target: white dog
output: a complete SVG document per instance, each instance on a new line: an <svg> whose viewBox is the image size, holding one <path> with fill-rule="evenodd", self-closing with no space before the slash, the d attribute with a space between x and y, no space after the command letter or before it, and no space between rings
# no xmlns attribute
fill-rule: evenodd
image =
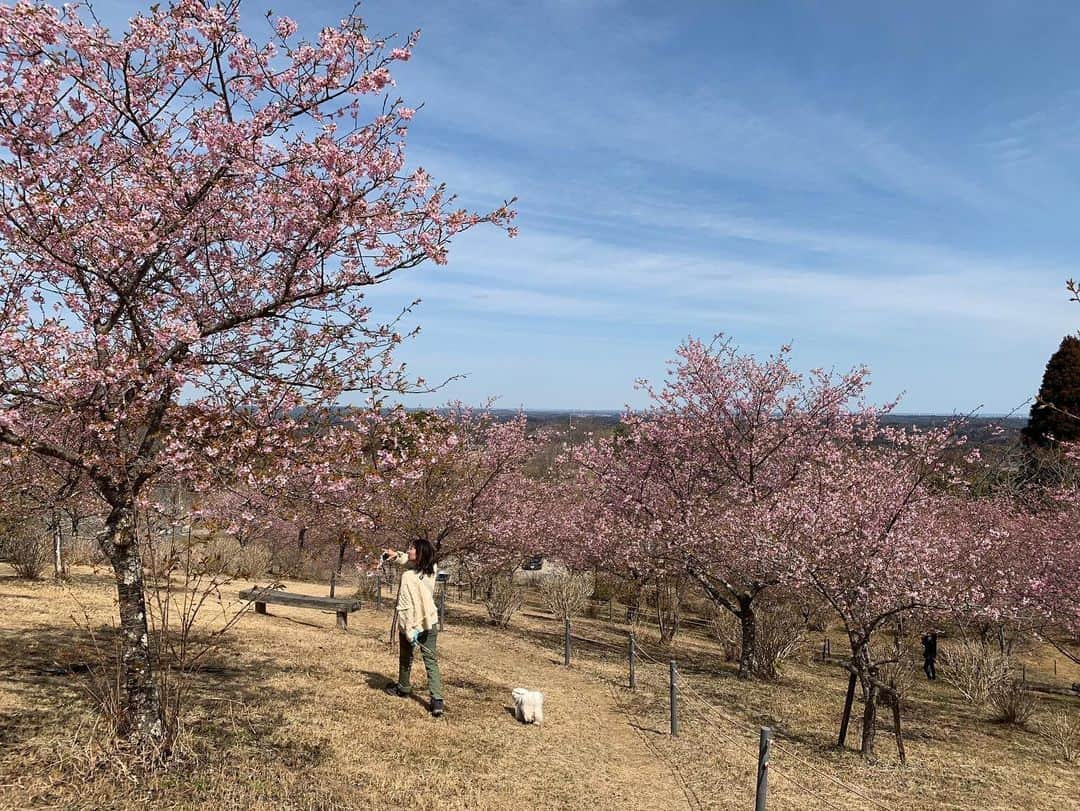
<svg viewBox="0 0 1080 811"><path fill-rule="evenodd" d="M516 688L511 692L515 708L515 718L524 723L543 724L543 708L544 694L538 691L532 691L525 688Z"/></svg>

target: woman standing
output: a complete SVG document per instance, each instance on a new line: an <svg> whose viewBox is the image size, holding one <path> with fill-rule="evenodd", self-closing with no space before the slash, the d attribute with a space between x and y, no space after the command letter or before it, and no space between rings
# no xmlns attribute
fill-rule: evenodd
<svg viewBox="0 0 1080 811"><path fill-rule="evenodd" d="M419 649L426 669L431 697L430 712L435 717L442 717L444 710L442 684L436 653L438 626L438 613L434 598L434 588L436 576L435 551L432 545L424 539L415 539L404 554L391 549L384 550L383 557L407 567L400 577L392 630L396 627L399 637L399 671L397 683L387 686L386 691L391 695L406 697L411 694L411 670L415 648Z"/></svg>

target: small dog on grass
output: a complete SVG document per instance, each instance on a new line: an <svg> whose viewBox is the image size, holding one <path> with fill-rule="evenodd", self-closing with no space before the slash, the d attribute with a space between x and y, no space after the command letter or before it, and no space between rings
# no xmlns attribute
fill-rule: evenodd
<svg viewBox="0 0 1080 811"><path fill-rule="evenodd" d="M515 716L520 722L529 723L543 724L543 708L544 694L538 691L532 691L525 688L515 688L512 692L512 698L515 709Z"/></svg>

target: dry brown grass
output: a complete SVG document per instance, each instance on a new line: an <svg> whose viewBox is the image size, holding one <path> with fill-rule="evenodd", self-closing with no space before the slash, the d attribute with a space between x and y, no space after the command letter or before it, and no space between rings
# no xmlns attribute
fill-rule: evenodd
<svg viewBox="0 0 1080 811"><path fill-rule="evenodd" d="M941 683L919 683L905 711L909 766L898 766L891 738L883 726L878 738L879 763L865 765L854 752L832 749L845 681L835 666L793 661L777 685L739 683L709 640L681 636L674 648L685 683L680 738L667 736L666 665L642 663L637 693L625 690L624 628L598 620L577 620L575 632L615 648L578 643L572 669L561 667L561 626L528 609L503 630L486 625L483 606L450 604L450 621L439 641L447 692L447 716L433 721L418 700L391 699L380 691L395 671L395 656L386 643L389 615L364 609L351 616L349 633L336 631L332 614L270 606L271 616L245 615L222 651L193 683L180 764L136 781L108 751L79 675L51 675L53 665L92 662L99 655L72 621L86 607L93 624L108 626L114 614L110 577L80 568L67 586L18 580L0 567L0 807L328 809L374 807L462 809L529 808L745 808L752 804L758 726L769 723L777 730L769 809L872 808L825 776L835 777L890 808L1065 808L1080 795L1077 766L1066 762L1037 734L993 723ZM509 694L516 685L545 691L545 727L522 727L511 716ZM1051 681L1053 660L1046 649L1025 652L1028 677ZM1080 680L1080 672L1059 662L1059 681ZM322 586L288 583L290 590L325 594ZM644 651L661 662L668 657L646 638ZM1043 698L1048 707L1076 699ZM849 745L858 739L858 720L849 733Z"/></svg>

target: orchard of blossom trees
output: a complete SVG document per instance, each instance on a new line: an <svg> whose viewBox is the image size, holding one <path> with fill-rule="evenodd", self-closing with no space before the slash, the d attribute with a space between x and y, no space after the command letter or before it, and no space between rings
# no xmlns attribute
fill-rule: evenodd
<svg viewBox="0 0 1080 811"><path fill-rule="evenodd" d="M1020 471L1002 473L965 443L963 421L927 430L899 428L868 400L868 371L798 373L785 346L763 361L743 353L727 338L683 343L662 386L640 383L651 405L624 414L615 431L551 451L560 439L530 429L524 416L500 421L488 410L459 406L424 414L392 406L389 396L416 388L390 354L403 339L396 319L376 319L363 291L425 262L444 264L452 237L481 224L513 231L510 205L483 214L463 210L421 169L405 171L404 137L414 111L388 96L393 62L410 58L415 36L397 45L373 38L355 14L308 41L286 17L271 21L261 40L242 32L238 4L178 0L137 15L117 39L84 6L0 5L0 468L4 532L31 525L49 533L59 575L63 534L90 530L114 574L120 610L121 735L139 746L158 746L169 737L148 620L144 515L228 536L242 548L266 548L275 558L260 566L285 571L284 555L329 551L337 575L380 548L427 538L443 559L489 584L510 576L528 555L545 555L614 583L631 616L655 609L664 642L676 639L683 603L702 600L738 625L738 675L745 679L777 678L778 656L766 639L792 611L844 628L850 666L865 695L862 751L872 755L876 695L890 689L904 627L946 626L987 640L1035 633L1074 657L1080 629L1080 493L1075 475L1027 482ZM364 407L338 408L342 395L358 392Z"/></svg>
<svg viewBox="0 0 1080 811"><path fill-rule="evenodd" d="M878 698L899 700L899 669L912 644L909 630L942 627L999 646L1018 633L1038 635L1074 657L1080 628L1080 557L1076 541L1078 492L1066 475L1052 485L1025 481L1022 470L1008 476L964 440L962 420L922 431L887 422L885 410L869 406L866 369L841 375L793 370L788 346L763 361L742 353L727 339L689 340L679 349L664 386L641 384L653 405L625 413L614 431L572 444L528 427L524 416L498 421L487 411L455 406L437 413L369 409L342 413L325 424L296 426L289 452L264 457L230 478L193 477L184 487L197 497L196 518L277 548L321 544L335 551L339 572L346 548L361 560L375 561L375 550L425 537L462 576L487 584L510 575L527 557L540 554L560 560L574 571L607 578L633 612L655 611L663 641L674 641L683 605L704 600L739 623L738 676L749 679L778 678L778 651L764 640L791 613L843 628L849 642L848 667L864 691L863 753L872 756ZM563 450L545 465L537 463L553 445Z"/></svg>
<svg viewBox="0 0 1080 811"><path fill-rule="evenodd" d="M653 404L647 411L626 414L614 436L571 449L563 476L586 508L575 515L580 531L563 536L562 553L576 565L601 568L642 588L662 587L677 600L690 587L738 618L741 628L740 677L774 677L776 663L759 650L756 628L766 614L795 606L817 605L845 630L850 646L850 665L866 695L862 752L872 755L877 691L893 689L883 677L897 663L898 629L916 622L924 628L946 625L984 636L1024 628L1058 644L1074 658L1080 626L1080 545L1076 541L1073 513L1080 493L1071 485L1047 491L1033 486L985 488L992 466L966 447L961 420L926 431L883 423L883 411L865 404L866 370L835 376L816 370L803 376L789 367L787 346L763 362L739 353L728 340L707 344L692 339L683 345L662 389L642 383Z"/></svg>

